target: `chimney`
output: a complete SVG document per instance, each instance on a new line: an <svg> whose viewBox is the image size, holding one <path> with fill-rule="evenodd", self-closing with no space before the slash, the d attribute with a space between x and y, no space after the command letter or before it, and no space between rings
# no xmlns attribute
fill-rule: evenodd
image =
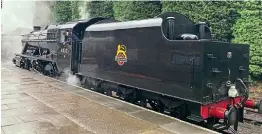
<svg viewBox="0 0 262 134"><path fill-rule="evenodd" d="M33 27L34 31L38 31L42 29L41 28L40 26L35 26Z"/></svg>

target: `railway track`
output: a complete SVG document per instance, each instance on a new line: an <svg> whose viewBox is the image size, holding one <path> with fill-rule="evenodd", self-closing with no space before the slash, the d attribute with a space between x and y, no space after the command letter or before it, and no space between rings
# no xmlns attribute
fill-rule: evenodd
<svg viewBox="0 0 262 134"><path fill-rule="evenodd" d="M258 114L258 112L252 109L250 109L246 108L245 111L246 111L245 113L244 122L247 123L258 126L262 126L262 115Z"/></svg>
<svg viewBox="0 0 262 134"><path fill-rule="evenodd" d="M251 134L260 134L262 131L262 115L258 114L259 113L255 110L247 108L245 108L245 112L244 121L243 123L239 123L239 126L238 131L235 131L232 127L228 130L220 131L221 130L217 131L223 134L248 134L246 133Z"/></svg>
<svg viewBox="0 0 262 134"><path fill-rule="evenodd" d="M246 108L244 109L248 112L257 113L259 112L253 109L247 108Z"/></svg>
<svg viewBox="0 0 262 134"><path fill-rule="evenodd" d="M252 124L258 126L262 126L262 121L259 121L248 118L244 118L245 123L247 123Z"/></svg>

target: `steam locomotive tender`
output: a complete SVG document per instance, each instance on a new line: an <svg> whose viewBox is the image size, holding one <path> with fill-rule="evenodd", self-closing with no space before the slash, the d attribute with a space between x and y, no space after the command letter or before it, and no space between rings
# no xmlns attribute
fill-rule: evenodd
<svg viewBox="0 0 262 134"><path fill-rule="evenodd" d="M61 25L50 25L42 30L39 29L25 36L22 41L23 47L21 54L17 54L13 61L17 66L28 69L35 69L47 75L56 76L68 68L80 78L82 85L89 89L112 95L112 91L116 92L118 97L133 103L137 103L143 106L147 103L155 110L164 113L169 113L173 116L185 120L195 121L206 124L209 128L228 129L232 124L237 131L237 123L243 121L243 111L244 107L258 109L259 113L262 113L262 101L258 102L248 99L249 93L247 86L249 70L249 46L246 44L237 44L215 41L211 39L211 32L208 26L203 22L195 24L182 14L171 12L166 12L154 18L143 20L138 20L122 22L105 18L94 18L86 20L71 22Z"/></svg>

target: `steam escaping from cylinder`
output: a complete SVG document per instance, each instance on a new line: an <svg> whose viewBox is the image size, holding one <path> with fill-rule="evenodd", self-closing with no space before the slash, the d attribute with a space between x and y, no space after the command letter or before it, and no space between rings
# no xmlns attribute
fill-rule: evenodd
<svg viewBox="0 0 262 134"><path fill-rule="evenodd" d="M4 0L3 3L1 19L2 19L2 25L1 23L2 30L1 37L2 35L1 46L1 58L2 62L9 61L13 58L15 53L20 53L22 50L21 35L26 34L27 34L33 30L33 25L37 25L42 27L50 23L51 18L52 14L50 9L49 8L49 1L18 1L20 0L14 1L8 1Z"/></svg>
<svg viewBox="0 0 262 134"><path fill-rule="evenodd" d="M66 81L69 85L73 85L80 86L80 81L78 77L77 79L77 76L72 74L70 70L68 68L64 70L65 75L66 79Z"/></svg>

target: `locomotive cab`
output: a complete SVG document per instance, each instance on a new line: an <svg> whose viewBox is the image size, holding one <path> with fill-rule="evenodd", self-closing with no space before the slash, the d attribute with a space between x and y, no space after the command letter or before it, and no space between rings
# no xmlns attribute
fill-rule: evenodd
<svg viewBox="0 0 262 134"><path fill-rule="evenodd" d="M70 68L70 69L73 73L77 73L79 71L79 67L81 63L82 51L82 42L84 35L85 28L93 24L105 19L106 18L98 17L96 18L92 18L85 20L80 20L69 22L63 25L61 25L59 26L60 34L60 43L61 45L58 51L58 67L62 70L67 69L65 68Z"/></svg>

